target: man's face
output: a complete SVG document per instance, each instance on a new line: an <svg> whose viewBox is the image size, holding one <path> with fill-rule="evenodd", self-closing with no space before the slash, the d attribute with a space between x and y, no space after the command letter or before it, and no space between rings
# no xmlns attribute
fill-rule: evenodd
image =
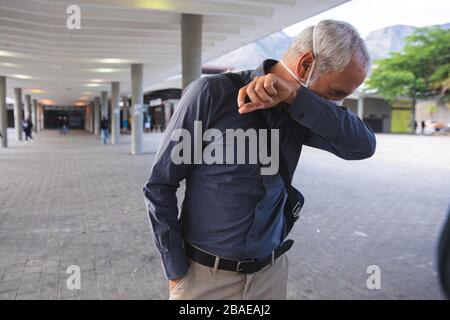
<svg viewBox="0 0 450 320"><path fill-rule="evenodd" d="M330 100L336 100L334 101L342 100L355 91L363 82L366 76L366 72L356 63L352 61L341 72L330 72L319 75L315 81L310 85L310 89L320 96Z"/></svg>

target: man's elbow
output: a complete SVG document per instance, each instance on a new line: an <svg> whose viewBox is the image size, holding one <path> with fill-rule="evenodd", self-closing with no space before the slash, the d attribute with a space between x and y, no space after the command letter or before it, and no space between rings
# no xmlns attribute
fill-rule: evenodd
<svg viewBox="0 0 450 320"><path fill-rule="evenodd" d="M347 160L361 160L369 158L373 156L376 150L376 139L374 134L372 133L371 133L367 135L367 138L365 142L360 144L360 149L356 152L352 153L351 157L352 158Z"/></svg>
<svg viewBox="0 0 450 320"><path fill-rule="evenodd" d="M361 160L369 158L374 155L374 154L376 150L376 139L374 134L372 133L367 134L367 138L357 144L359 146L353 150L349 152L345 152L344 154L340 155L341 158L345 160Z"/></svg>
<svg viewBox="0 0 450 320"><path fill-rule="evenodd" d="M146 200L151 201L155 196L155 192L159 191L158 190L158 188L154 186L150 180L150 178L145 185L143 187L143 192L146 199Z"/></svg>
<svg viewBox="0 0 450 320"><path fill-rule="evenodd" d="M376 138L374 133L371 133L368 140L368 150L366 158L369 158L375 154L376 148Z"/></svg>

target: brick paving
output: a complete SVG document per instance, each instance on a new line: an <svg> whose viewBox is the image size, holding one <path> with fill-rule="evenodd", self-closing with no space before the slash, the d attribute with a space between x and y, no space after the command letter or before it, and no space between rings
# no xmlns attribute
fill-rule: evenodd
<svg viewBox="0 0 450 320"><path fill-rule="evenodd" d="M31 142L11 143L11 147L0 151L0 299L167 299L168 289L157 251L152 240L141 190L148 176L162 134L145 134L144 155L130 156L130 136L123 136L121 145L103 147L99 138L81 131L73 131L67 136L61 136L55 131L43 131ZM292 236L296 242L289 254L291 262L288 295L290 299L442 299L437 279L435 256L436 241L450 203L450 138L400 135L379 135L377 153L373 158L362 161L345 161L319 150L305 147L294 182L306 197L303 215ZM368 265L378 265L381 270L381 290L369 290L366 286ZM77 264L81 270L81 290L67 290L67 267Z"/></svg>

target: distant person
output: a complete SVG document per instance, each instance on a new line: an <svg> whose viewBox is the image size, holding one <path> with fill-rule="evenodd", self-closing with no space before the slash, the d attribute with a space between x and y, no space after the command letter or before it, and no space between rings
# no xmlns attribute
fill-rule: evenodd
<svg viewBox="0 0 450 320"><path fill-rule="evenodd" d="M124 119L122 122L123 130L126 131L128 130L128 119Z"/></svg>
<svg viewBox="0 0 450 320"><path fill-rule="evenodd" d="M101 133L104 145L108 145L107 144L109 137L109 124L107 119L105 118L107 117L103 117L100 124Z"/></svg>
<svg viewBox="0 0 450 320"><path fill-rule="evenodd" d="M63 120L62 116L59 116L57 119L56 124L59 131L59 134L62 135L63 133Z"/></svg>
<svg viewBox="0 0 450 320"><path fill-rule="evenodd" d="M22 122L22 128L25 134L25 140L28 141L28 138L33 139L32 136L32 129L33 125L31 119L29 118Z"/></svg>
<svg viewBox="0 0 450 320"><path fill-rule="evenodd" d="M152 115L152 125L151 130L155 132L157 131L158 121L158 119L156 114L155 111Z"/></svg>
<svg viewBox="0 0 450 320"><path fill-rule="evenodd" d="M424 120L422 120L421 123L421 133L424 134L424 132L426 125Z"/></svg>
<svg viewBox="0 0 450 320"><path fill-rule="evenodd" d="M414 133L417 133L417 130L418 124L416 120L414 120Z"/></svg>
<svg viewBox="0 0 450 320"><path fill-rule="evenodd" d="M147 121L148 125L148 129L151 133L152 131L152 116L151 112L148 116Z"/></svg>
<svg viewBox="0 0 450 320"><path fill-rule="evenodd" d="M64 135L68 134L69 124L69 120L67 116L63 116L62 121L62 131Z"/></svg>

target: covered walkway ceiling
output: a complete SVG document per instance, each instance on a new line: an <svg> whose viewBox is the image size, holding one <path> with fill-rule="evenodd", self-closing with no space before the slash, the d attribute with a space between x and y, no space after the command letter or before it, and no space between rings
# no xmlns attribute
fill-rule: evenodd
<svg viewBox="0 0 450 320"><path fill-rule="evenodd" d="M13 87L22 87L24 92L40 100L48 99L51 104L72 105L81 99L91 99L103 90L110 90L110 81L121 81L121 94L130 94L130 63L144 63L144 89L181 71L181 13L203 14L203 62L279 30L285 27L345 2L344 0L153 0L0 0L0 74L8 77L7 93L9 98L14 98ZM67 6L77 4L81 9L81 30L70 30L66 28Z"/></svg>

